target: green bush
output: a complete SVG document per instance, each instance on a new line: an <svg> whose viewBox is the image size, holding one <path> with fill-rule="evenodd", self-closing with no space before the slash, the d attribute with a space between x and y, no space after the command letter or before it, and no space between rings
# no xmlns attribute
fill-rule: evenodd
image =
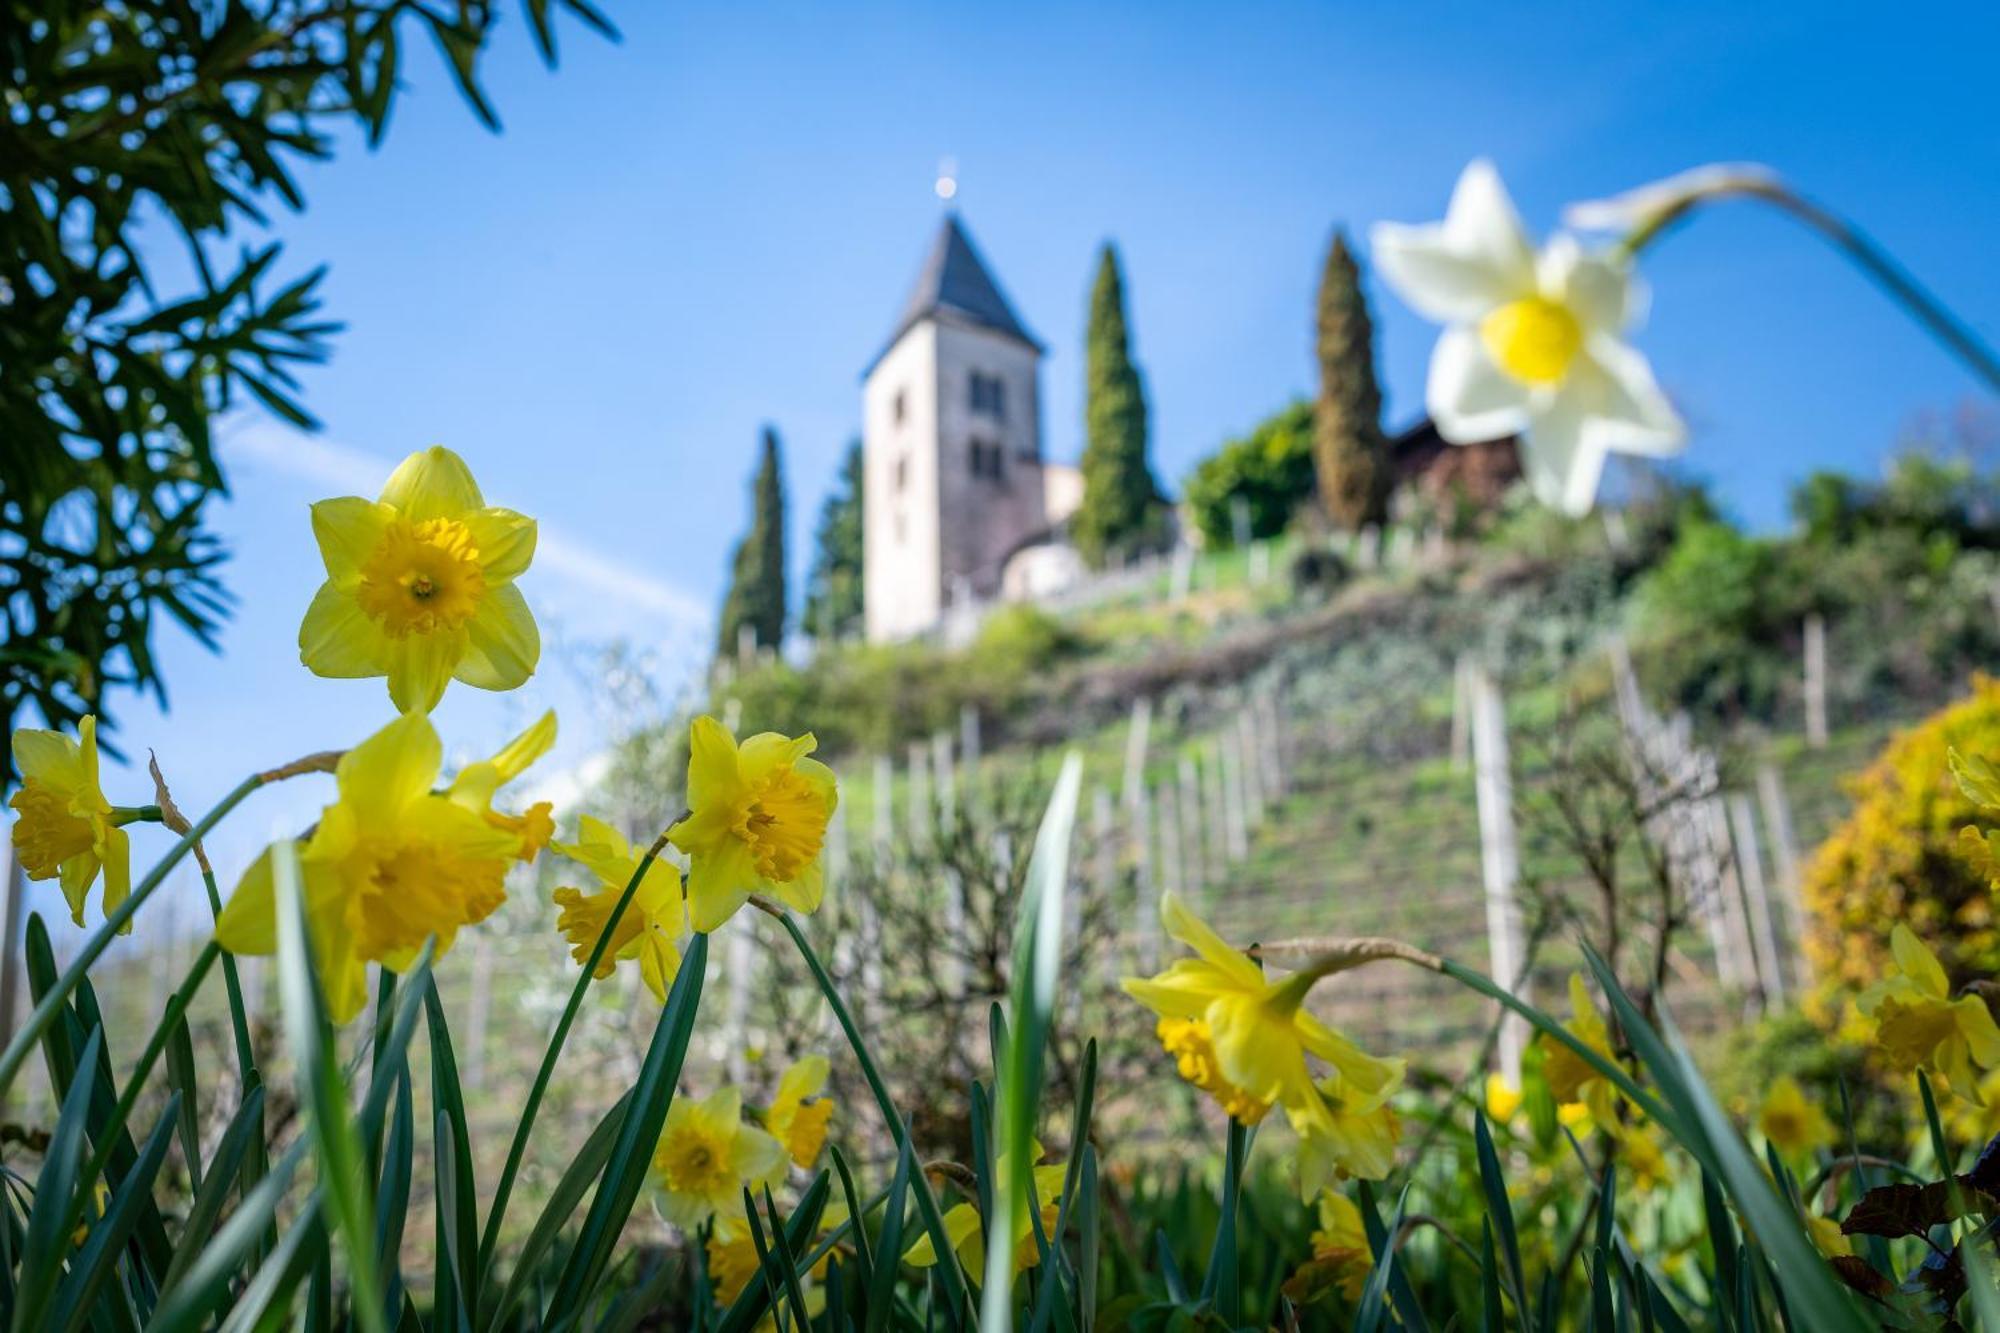
<svg viewBox="0 0 2000 1333"><path fill-rule="evenodd" d="M1314 487L1312 448L1313 420L1311 403L1300 399L1266 419L1245 436L1225 442L1218 451L1201 462L1184 485L1185 500L1197 528L1212 546L1226 546L1235 542L1233 508L1239 499L1247 508L1252 539L1268 539L1284 531L1299 506L1311 497Z"/></svg>

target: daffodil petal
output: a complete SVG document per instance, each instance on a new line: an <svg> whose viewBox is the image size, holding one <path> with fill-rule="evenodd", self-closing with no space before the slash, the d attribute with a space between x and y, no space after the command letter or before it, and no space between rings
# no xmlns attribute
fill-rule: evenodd
<svg viewBox="0 0 2000 1333"><path fill-rule="evenodd" d="M1443 223L1413 226L1383 222L1371 230L1371 250L1379 271L1408 305L1426 317L1443 324L1473 323L1494 308L1536 292L1535 256L1526 234L1491 164L1479 159L1468 166L1457 185Z"/></svg>
<svg viewBox="0 0 2000 1333"><path fill-rule="evenodd" d="M330 583L349 590L360 581L362 568L376 549L395 513L388 506L359 497L340 497L317 502L311 506L311 525Z"/></svg>
<svg viewBox="0 0 2000 1333"><path fill-rule="evenodd" d="M1426 387L1426 407L1442 438L1455 444L1468 444L1491 440L1519 432L1528 422L1532 396L1527 385L1504 373L1491 359L1475 327L1463 325L1445 329L1433 351Z"/></svg>
<svg viewBox="0 0 2000 1333"><path fill-rule="evenodd" d="M452 672L458 679L477 688L499 691L515 689L532 676L539 660L540 642L538 629L524 596L512 583L488 589L472 619L467 624L467 648Z"/></svg>
<svg viewBox="0 0 2000 1333"><path fill-rule="evenodd" d="M693 857L688 879L689 917L695 931L710 932L720 927L746 902L757 877L748 849L736 839L725 839L712 850Z"/></svg>
<svg viewBox="0 0 2000 1333"><path fill-rule="evenodd" d="M434 518L458 518L466 511L484 508L484 501L478 486L465 462L451 450L435 445L407 456L387 481L380 496L381 502L394 506L401 516L414 523Z"/></svg>
<svg viewBox="0 0 2000 1333"><path fill-rule="evenodd" d="M1891 947L1894 960L1901 973L1933 998L1944 999L1949 997L1949 985L1945 971L1936 956L1907 925L1899 922L1892 928Z"/></svg>
<svg viewBox="0 0 2000 1333"><path fill-rule="evenodd" d="M376 621L368 616L354 596L329 581L323 583L310 604L298 633L301 662L313 673L324 678L349 679L386 675L391 643Z"/></svg>
<svg viewBox="0 0 2000 1333"><path fill-rule="evenodd" d="M13 753L15 763L24 778L33 778L58 789L71 790L83 784L87 779L83 770L79 743L57 731L34 728L19 728L13 734Z"/></svg>
<svg viewBox="0 0 2000 1333"><path fill-rule="evenodd" d="M1266 983L1261 969L1245 955L1231 946L1188 908L1178 895L1167 893L1161 899L1161 916L1168 933L1175 939L1195 951L1203 960L1239 985L1259 989Z"/></svg>
<svg viewBox="0 0 2000 1333"><path fill-rule="evenodd" d="M512 580L528 569L537 545L537 525L535 520L509 509L494 507L487 507L459 514L459 519L472 533L483 572L489 584Z"/></svg>
<svg viewBox="0 0 2000 1333"><path fill-rule="evenodd" d="M1685 442L1686 428L1657 382L1647 359L1632 346L1613 338L1600 336L1589 340L1576 368L1579 381L1593 396L1590 405L1598 440L1603 448L1648 456L1666 456L1678 452Z"/></svg>
<svg viewBox="0 0 2000 1333"><path fill-rule="evenodd" d="M464 631L439 630L429 633L412 633L399 640L386 640L387 682L391 699L399 711L428 713L439 701L466 651L467 639Z"/></svg>
<svg viewBox="0 0 2000 1333"><path fill-rule="evenodd" d="M737 745L728 730L715 718L703 715L694 719L690 728L690 752L687 789L688 802L692 809L699 811L727 803L742 787Z"/></svg>
<svg viewBox="0 0 2000 1333"><path fill-rule="evenodd" d="M248 867L217 919L215 937L222 948L235 955L270 955L276 952L276 920L271 849L267 848Z"/></svg>
<svg viewBox="0 0 2000 1333"><path fill-rule="evenodd" d="M442 761L442 747L437 732L423 712L412 712L399 717L343 755L336 768L336 779L343 801L363 826L391 827L407 804L428 794L436 781Z"/></svg>

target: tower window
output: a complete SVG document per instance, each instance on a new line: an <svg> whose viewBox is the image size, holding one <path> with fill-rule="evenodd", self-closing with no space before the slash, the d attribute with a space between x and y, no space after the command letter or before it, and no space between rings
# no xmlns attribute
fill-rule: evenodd
<svg viewBox="0 0 2000 1333"><path fill-rule="evenodd" d="M899 389L894 395L892 409L894 422L899 425L904 422L906 414L906 396L904 391Z"/></svg>
<svg viewBox="0 0 2000 1333"><path fill-rule="evenodd" d="M999 444L975 439L969 445L970 472L975 476L995 481L1004 480L1004 450Z"/></svg>
<svg viewBox="0 0 2000 1333"><path fill-rule="evenodd" d="M1004 382L1001 378L974 371L970 377L970 407L973 413L988 416L996 420L1004 420Z"/></svg>
<svg viewBox="0 0 2000 1333"><path fill-rule="evenodd" d="M907 454L896 457L894 466L893 479L894 490L900 492L904 490L907 484L908 462Z"/></svg>

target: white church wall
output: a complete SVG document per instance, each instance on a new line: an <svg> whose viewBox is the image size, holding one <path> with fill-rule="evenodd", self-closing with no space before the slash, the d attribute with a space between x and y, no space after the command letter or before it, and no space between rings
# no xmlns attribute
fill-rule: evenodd
<svg viewBox="0 0 2000 1333"><path fill-rule="evenodd" d="M902 638L927 630L937 622L943 606L938 456L935 446L938 420L937 325L927 320L910 329L872 370L864 384L864 597L866 630L871 640Z"/></svg>

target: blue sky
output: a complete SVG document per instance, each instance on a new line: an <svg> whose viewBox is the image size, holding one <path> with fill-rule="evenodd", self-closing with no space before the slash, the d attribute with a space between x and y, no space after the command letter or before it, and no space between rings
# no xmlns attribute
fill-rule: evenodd
<svg viewBox="0 0 2000 1333"><path fill-rule="evenodd" d="M859 372L885 336L941 211L931 185L940 158L957 158L967 223L1023 318L1045 342L1044 432L1052 456L1073 458L1081 443L1081 328L1095 249L1108 236L1121 245L1159 472L1171 485L1221 439L1310 387L1310 296L1331 226L1435 218L1469 157L1494 157L1532 227L1551 227L1561 207L1714 159L1761 159L1859 221L1989 336L2000 336L2000 149L1989 85L2000 20L1991 6L1132 4L608 6L625 35L615 46L567 24L556 74L536 64L511 4L489 75L506 131L489 136L466 113L421 37L403 61L411 85L380 151L349 142L334 163L303 172L309 210L273 220L293 272L326 262L329 311L348 323L329 366L306 373L305 396L326 430L309 440L258 417L231 422L225 447L236 497L215 512L242 602L217 659L167 631L172 712L121 700L125 743L156 746L196 806L250 767L353 740L389 717L380 682L318 682L297 665L293 635L320 573L304 517L311 499L371 489L407 450L443 441L471 459L490 497L544 520L544 556L524 582L551 641L541 677L511 700L456 689L437 716L456 755L484 748L545 703L563 709L562 763L574 763L619 724L592 684L591 645L626 638L669 677L704 654L729 546L745 520L752 443L768 421L785 440L794 555L802 573L817 505L859 415ZM1706 216L1647 255L1654 314L1639 340L1694 429L1689 462L1749 522L1781 523L1786 483L1818 464L1871 471L1911 414L1974 396L1975 384L1815 239L1742 204ZM1390 423L1416 416L1432 331L1379 288L1374 294ZM241 837L262 837L325 793L264 797Z"/></svg>

